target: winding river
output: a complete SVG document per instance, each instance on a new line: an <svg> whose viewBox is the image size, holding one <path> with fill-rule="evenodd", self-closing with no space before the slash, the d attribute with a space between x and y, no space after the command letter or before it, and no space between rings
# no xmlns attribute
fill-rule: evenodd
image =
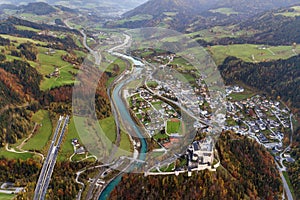
<svg viewBox="0 0 300 200"><path fill-rule="evenodd" d="M119 116L122 117L123 122L125 122L131 127L134 132L134 135L138 137L140 141L141 147L138 158L140 160L145 160L147 149L147 144L145 139L142 133L139 128L133 120L129 112L127 107L122 98L122 88L128 83L134 79L132 76L131 78L123 80L120 81L115 87L112 93L112 99L114 103L115 107L115 109L119 112ZM121 173L112 180L104 189L100 195L99 200L104 200L108 198L110 194L117 185L119 184L124 173L121 172ZM124 55L120 57L123 57L130 60L134 63L139 63L141 62L131 57ZM130 166L129 171L130 171L138 167L138 163L134 163Z"/></svg>

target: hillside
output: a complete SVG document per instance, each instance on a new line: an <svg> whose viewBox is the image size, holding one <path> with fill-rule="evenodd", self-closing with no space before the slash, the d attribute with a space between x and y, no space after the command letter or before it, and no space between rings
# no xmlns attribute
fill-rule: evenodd
<svg viewBox="0 0 300 200"><path fill-rule="evenodd" d="M264 13L239 24L239 28L247 31L252 30L256 32L253 36L244 38L250 42L252 41L258 43L262 43L264 42L271 45L290 45L295 42L300 44L300 38L299 34L300 28L300 13L293 12L293 8L286 8ZM292 16L284 15L286 14L290 14ZM299 6L294 8L300 8Z"/></svg>
<svg viewBox="0 0 300 200"><path fill-rule="evenodd" d="M47 77L47 75L53 72L56 67L60 68L64 66L67 70L65 74L69 76L72 81L73 76L69 72L75 73L77 71L74 67L84 60L80 59L71 61L61 56L66 55L70 55L73 50L83 51L84 54L85 49L78 47L72 37L78 32L62 27L38 24L12 17L1 21L0 30L0 87L1 91L0 104L0 116L1 120L0 127L1 132L0 139L0 146L4 146L5 143L14 143L25 136L32 131L34 123L31 122L31 115L41 107L49 105L48 101L41 101L41 99L50 96L52 87L63 86L70 83L66 79L62 82L56 77ZM65 36L59 38L54 34L55 32ZM39 34L46 30L50 34ZM52 96L53 102L56 98L57 94ZM53 53L50 55L45 54L51 50Z"/></svg>
<svg viewBox="0 0 300 200"><path fill-rule="evenodd" d="M235 84L241 82L245 84L255 88L268 94L272 96L283 100L288 103L296 109L295 111L300 111L300 78L300 72L299 67L300 57L299 55L285 60L271 61L267 62L253 63L245 62L241 60L234 57L229 57L225 60L223 64L218 67L220 71L222 76L227 84Z"/></svg>
<svg viewBox="0 0 300 200"><path fill-rule="evenodd" d="M56 12L56 9L46 3L41 2L38 2L34 3L30 3L26 5L22 6L19 7L20 11L26 13L30 13L38 15L47 15Z"/></svg>
<svg viewBox="0 0 300 200"><path fill-rule="evenodd" d="M114 17L119 16L124 13L134 8L147 1L148 0L116 0L112 1L106 0L84 0L86 1L78 0L47 0L35 2L32 0L10 0L8 1L0 1L0 15L5 14L9 16L13 15L19 17L21 16L27 19L37 19L45 22L49 18L63 14L67 19L68 17L64 14L68 14L72 13L78 15L79 13L84 14L83 16L93 23L95 22L100 23L103 17Z"/></svg>
<svg viewBox="0 0 300 200"><path fill-rule="evenodd" d="M39 15L46 15L57 12L57 11L54 7L49 5L49 4L42 2L35 2L33 3L29 3L26 5L15 6L17 5L15 4L0 4L0 8L3 9L14 10L18 12L19 13L27 13ZM11 3L13 3L12 1Z"/></svg>
<svg viewBox="0 0 300 200"><path fill-rule="evenodd" d="M284 1L279 0L267 1L260 0L250 1L241 0L227 1L222 1L216 0L212 1L204 0L151 0L124 14L122 19L116 22L111 22L106 25L109 27L121 27L134 28L152 26L160 26L167 27L181 31L189 30L187 31L196 31L218 25L228 25L248 18L264 11L292 5L298 2L296 0ZM147 18L141 18L141 16L152 16Z"/></svg>
<svg viewBox="0 0 300 200"><path fill-rule="evenodd" d="M133 173L124 175L120 184L115 188L110 197L112 199L135 199L139 198L158 199L180 199L183 197L186 199L279 199L282 194L282 188L280 178L271 155L261 146L254 141L243 137L237 136L231 132L227 132L222 134L217 144L217 147L222 166L217 169L217 172L201 171L195 173L189 178L185 173L178 176L149 176L145 177L141 174L137 174Z"/></svg>
<svg viewBox="0 0 300 200"><path fill-rule="evenodd" d="M292 185L295 191L296 196L296 200L300 198L300 184L299 186L300 178L300 148L299 150L300 142L300 128L298 128L295 132L294 136L292 149L291 151L291 155L294 159L295 157L296 162L292 164L289 164L288 167L289 167L288 172Z"/></svg>

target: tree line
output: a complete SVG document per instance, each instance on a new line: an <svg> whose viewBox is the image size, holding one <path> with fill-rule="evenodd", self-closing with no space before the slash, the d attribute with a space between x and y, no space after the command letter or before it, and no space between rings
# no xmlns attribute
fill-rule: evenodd
<svg viewBox="0 0 300 200"><path fill-rule="evenodd" d="M218 154L220 155L221 165L216 172L210 172L206 170L202 171L194 172L191 177L187 177L187 174L181 174L178 176L148 176L146 177L142 174L137 174L133 173L124 175L120 184L112 192L110 199L277 199L281 198L283 190L280 177L275 165L272 156L261 146L254 141L242 136L238 136L231 132L223 132L217 143Z"/></svg>
<svg viewBox="0 0 300 200"><path fill-rule="evenodd" d="M299 68L300 56L295 56L286 60L281 60L256 63L245 62L240 59L234 57L230 57L226 58L223 64L219 66L219 69L223 78L224 78L226 84L232 84L240 82L255 88L268 94L276 98L279 98L283 100L293 107L294 107L296 112L299 112L300 106L300 72Z"/></svg>

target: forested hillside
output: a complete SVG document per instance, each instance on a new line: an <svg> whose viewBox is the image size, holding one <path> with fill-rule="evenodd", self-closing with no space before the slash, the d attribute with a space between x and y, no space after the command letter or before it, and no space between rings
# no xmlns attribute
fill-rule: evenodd
<svg viewBox="0 0 300 200"><path fill-rule="evenodd" d="M166 27L180 31L197 31L215 26L225 25L227 26L235 24L252 17L265 11L293 5L299 1L295 0L284 1L278 0L269 1L259 0L250 1L242 0L230 0L222 1L214 0L210 1L206 0L151 0L124 14L121 20L114 22L107 23L108 27L136 28L153 26Z"/></svg>
<svg viewBox="0 0 300 200"><path fill-rule="evenodd" d="M39 24L20 19L14 17L10 17L10 18L0 21L0 34L7 34L15 36L19 36L36 40L45 42L49 43L45 46L57 49L66 50L79 50L86 51L86 50L82 48L77 46L73 39L69 36L64 37L62 38L54 37L54 36L50 34L46 34L47 32L52 31L65 32L80 35L80 31L62 27L56 26L43 24ZM36 29L41 31L40 33L35 31L29 30L21 30L16 27L17 26L23 26L33 28L31 29ZM47 31L45 33L41 32L43 31Z"/></svg>
<svg viewBox="0 0 300 200"><path fill-rule="evenodd" d="M280 178L271 155L261 146L254 141L246 138L237 136L233 133L229 132L224 132L221 136L217 144L217 149L219 153L222 166L217 169L217 172L201 171L192 175L192 177L187 177L187 174L182 174L178 176L148 176L146 177L142 174L128 174L124 175L121 182L112 193L110 199L135 199L139 198L146 199L180 199L183 197L186 199L277 199L281 197L282 193L282 187Z"/></svg>
<svg viewBox="0 0 300 200"><path fill-rule="evenodd" d="M257 33L252 36L247 37L243 38L249 43L259 43L273 45L291 45L294 43L300 43L300 35L298 34L300 30L300 16L290 17L275 13L280 11L284 13L284 10L276 10L278 11L269 12L259 15L248 20L244 22L239 25L240 29L247 31L251 30L255 30Z"/></svg>
<svg viewBox="0 0 300 200"><path fill-rule="evenodd" d="M298 128L293 136L293 144L291 152L291 156L295 159L295 163L291 164L288 164L289 168L288 169L288 173L294 190L295 196L296 194L296 199L300 199L300 159L300 148L299 150L300 142L300 128Z"/></svg>
<svg viewBox="0 0 300 200"><path fill-rule="evenodd" d="M233 84L241 82L255 88L259 90L267 93L275 98L279 98L283 100L295 108L296 108L299 113L300 105L300 69L299 71L300 56L295 56L291 58L286 60L280 60L267 62L255 63L248 63L234 57L228 57L224 62L219 68L222 76L227 84Z"/></svg>
<svg viewBox="0 0 300 200"><path fill-rule="evenodd" d="M23 138L26 134L30 132L34 125L30 121L30 116L25 108L29 107L32 111L35 100L40 95L40 91L39 86L42 76L33 68L26 62L22 61L15 60L11 62L5 61L0 62L0 86L2 93L0 99L1 99L0 106L0 128L1 132L0 137L0 146L2 146L7 142L11 143L15 143L19 139Z"/></svg>

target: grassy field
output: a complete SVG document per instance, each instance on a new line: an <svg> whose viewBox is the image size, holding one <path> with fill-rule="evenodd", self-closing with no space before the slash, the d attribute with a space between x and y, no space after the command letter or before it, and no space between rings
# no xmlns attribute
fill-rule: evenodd
<svg viewBox="0 0 300 200"><path fill-rule="evenodd" d="M248 36L253 34L253 32L251 31L243 31L245 30L236 31L236 30L235 26L226 26L228 27L222 26L216 26L214 27L209 29L205 29L200 31L192 31L192 33L186 35L188 36L195 39L200 39L210 42L214 40L222 38L229 37L233 38L242 36L243 35L247 34Z"/></svg>
<svg viewBox="0 0 300 200"><path fill-rule="evenodd" d="M217 9L209 10L210 12L223 14L228 16L233 14L237 14L239 13L235 11L231 8L219 8Z"/></svg>
<svg viewBox="0 0 300 200"><path fill-rule="evenodd" d="M125 132L121 131L121 139L119 148L115 155L115 157L125 156L129 156L132 155L133 150L133 146L130 140L128 135Z"/></svg>
<svg viewBox="0 0 300 200"><path fill-rule="evenodd" d="M180 125L181 127L181 122L178 120L179 121L175 120L177 121L173 120L169 120L171 121L167 121L167 133L170 134L175 133L179 133L181 132L181 128Z"/></svg>
<svg viewBox="0 0 300 200"><path fill-rule="evenodd" d="M40 124L42 124L42 126L38 126L38 130L32 138L24 145L23 149L26 150L41 150L45 147L47 143L51 138L53 128L52 125L49 115L49 112L44 110L41 110L39 111L33 115L32 120L34 122Z"/></svg>
<svg viewBox="0 0 300 200"><path fill-rule="evenodd" d="M32 61L28 61L29 64L34 67L44 76L53 72L57 66L60 70L60 76L58 77L44 78L42 81L40 86L41 90L45 90L60 86L66 85L74 83L74 76L69 72L77 73L77 69L74 69L73 65L69 63L62 60L60 56L68 54L67 52L62 50L55 50L55 54L46 54L46 52L49 52L49 49L44 47L38 47L38 61L34 62ZM15 47L22 43L30 42L35 44L46 45L46 43L26 38L16 37L2 34L1 37L9 39L14 42ZM22 60L22 58L16 57L9 55L6 56L8 61L17 60ZM75 51L78 56L85 56L85 53L79 51ZM26 27L19 26L25 29Z"/></svg>
<svg viewBox="0 0 300 200"><path fill-rule="evenodd" d="M115 64L119 66L119 68L120 72L124 71L126 69L126 65L127 66L125 61L119 58L113 57L108 57L108 59L113 60L113 63L108 66L105 70L107 72L114 72L113 69Z"/></svg>
<svg viewBox="0 0 300 200"><path fill-rule="evenodd" d="M132 144L129 138L129 137L125 132L121 131L121 137L120 148L129 152L132 152Z"/></svg>
<svg viewBox="0 0 300 200"><path fill-rule="evenodd" d="M161 139L165 139L169 137L167 134L163 134L159 133L157 134L156 134L152 137L156 140Z"/></svg>
<svg viewBox="0 0 300 200"><path fill-rule="evenodd" d="M86 155L84 154L79 154L81 155L77 154L72 157L72 161L80 161L84 159L85 157L86 159Z"/></svg>
<svg viewBox="0 0 300 200"><path fill-rule="evenodd" d="M76 128L74 122L73 118L71 118L70 121L68 128L65 134L65 139L64 137L63 143L61 147L60 154L59 152L58 159L60 161L64 161L68 160L71 155L72 155L74 151L73 149L73 145L71 144L72 140L72 139L76 138L81 142Z"/></svg>
<svg viewBox="0 0 300 200"><path fill-rule="evenodd" d="M164 166L159 169L163 172L170 172L174 171L175 163L171 163L169 164Z"/></svg>
<svg viewBox="0 0 300 200"><path fill-rule="evenodd" d="M115 122L113 117L109 117L104 119L103 119L99 121L101 127L104 133L109 140L114 143L116 139L116 127Z"/></svg>
<svg viewBox="0 0 300 200"><path fill-rule="evenodd" d="M233 93L228 96L233 99L231 100L233 101L240 101L251 97L255 95L257 93L247 90L243 91L245 92L239 93Z"/></svg>
<svg viewBox="0 0 300 200"><path fill-rule="evenodd" d="M80 144L86 147L86 145L91 144L92 144L96 147L97 145L95 139L98 140L100 139L102 142L99 142L99 144L103 142L103 141L107 141L105 143L107 149L105 150L109 151L111 148L111 142L100 136L94 137L93 132L95 133L95 130L95 129L99 130L96 132L101 134L102 132L92 125L86 124L85 120L77 119L76 122L76 127L75 124L74 118L71 118L69 123L68 128L65 134L62 147L58 157L59 161L68 160L71 155L72 155L74 151L73 146L71 143L72 139L76 138L78 139ZM116 135L111 133L114 126L115 127L114 121L112 117L111 118L107 118L99 121L99 122L104 133L107 133L107 138L112 141L115 141L116 137ZM99 148L95 148L95 152L90 152L93 153L98 153ZM94 146L89 146L88 150ZM124 146L126 147L126 141L122 141L125 142ZM81 137L85 135L87 137ZM122 146L122 142L121 140L121 144Z"/></svg>
<svg viewBox="0 0 300 200"><path fill-rule="evenodd" d="M78 70L74 69L73 65L69 63L62 60L60 56L65 55L68 53L65 51L59 50L55 50L55 54L49 55L44 54L49 50L47 48L39 47L39 51L38 58L40 66L41 67L37 67L37 70L44 76L53 72L54 72L56 66L57 67L58 67L60 72L60 76L58 77L44 78L44 79L41 83L40 87L42 90L46 90L51 88L74 83L74 78L70 71L74 73L78 72L76 71Z"/></svg>
<svg viewBox="0 0 300 200"><path fill-rule="evenodd" d="M115 57L110 57L110 59L114 60L114 62L108 66L105 70L107 72L113 72L113 63L114 64L117 64L119 67L120 68L119 73L120 74L126 69L127 65L127 63L123 60L119 58L116 59ZM107 82L106 85L107 87L111 85L113 81L118 77L116 76L112 77L110 77Z"/></svg>
<svg viewBox="0 0 300 200"><path fill-rule="evenodd" d="M185 59L181 57L176 57L178 58L174 58L174 59L170 64L176 65L180 66L180 69L185 70L194 70L195 68L195 66L194 66L186 60Z"/></svg>
<svg viewBox="0 0 300 200"><path fill-rule="evenodd" d="M294 6L290 8L292 8L295 10L292 12L285 11L287 12L274 13L276 14L274 15L282 15L288 17L293 17L300 16L300 6Z"/></svg>
<svg viewBox="0 0 300 200"><path fill-rule="evenodd" d="M177 12L164 12L163 14L167 16L172 17L177 15Z"/></svg>
<svg viewBox="0 0 300 200"><path fill-rule="evenodd" d="M156 102L152 103L153 107L158 111L162 109L163 109L161 105L163 103L160 101L158 102Z"/></svg>
<svg viewBox="0 0 300 200"><path fill-rule="evenodd" d="M26 20L35 22L42 23L53 21L53 23L56 18L60 18L60 16L56 15L57 16L53 15L37 15L29 13L23 13L17 16Z"/></svg>
<svg viewBox="0 0 300 200"><path fill-rule="evenodd" d="M138 21L149 20L153 18L153 16L145 14L143 15L137 15L127 19L123 19L116 22L116 23L120 25L125 23L128 22L134 22Z"/></svg>
<svg viewBox="0 0 300 200"><path fill-rule="evenodd" d="M234 56L248 62L259 62L273 60L283 59L287 59L295 55L293 51L292 50L292 46L272 46L264 48L260 48L264 46L262 46L251 44L236 44L238 45L233 45L223 46L219 45L211 47L207 49L212 53L213 58L218 66L220 64L225 60L226 57L230 56ZM296 53L300 52L300 45L295 48Z"/></svg>
<svg viewBox="0 0 300 200"><path fill-rule="evenodd" d="M2 157L2 156L8 159L16 159L27 160L29 158L33 158L34 155L31 153L19 153L9 152L7 151L3 148L1 148L0 151L0 157Z"/></svg>
<svg viewBox="0 0 300 200"><path fill-rule="evenodd" d="M47 45L45 44L47 43L36 40L34 40L27 38L17 37L8 35L0 34L1 37L8 39L12 41L16 41L14 43L20 44L23 43L30 42L36 44Z"/></svg>
<svg viewBox="0 0 300 200"><path fill-rule="evenodd" d="M24 30L36 32L40 32L40 30L33 28L25 26L19 25L14 26L19 30Z"/></svg>
<svg viewBox="0 0 300 200"><path fill-rule="evenodd" d="M6 194L0 193L0 200L11 200L16 196L13 194Z"/></svg>

